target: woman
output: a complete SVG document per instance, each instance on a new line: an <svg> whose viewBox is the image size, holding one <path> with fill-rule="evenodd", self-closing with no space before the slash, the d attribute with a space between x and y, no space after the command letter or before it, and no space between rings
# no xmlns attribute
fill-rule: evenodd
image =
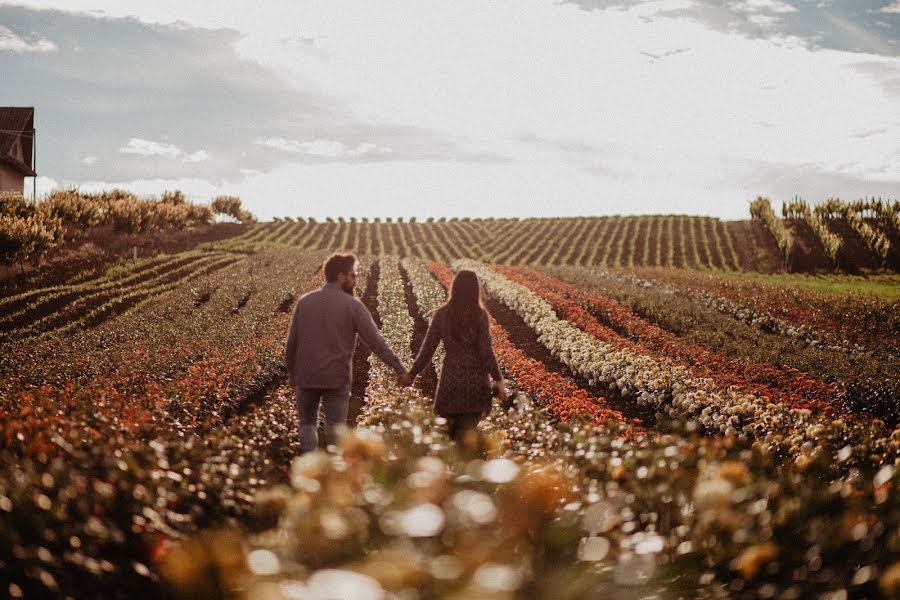
<svg viewBox="0 0 900 600"><path fill-rule="evenodd" d="M469 270L460 270L453 279L450 296L444 304L435 311L424 341L410 371L399 379L400 385L409 386L430 361L440 341L444 342L445 354L435 396L434 409L436 414L447 419L450 437L458 444L468 446L473 436L477 440L477 423L490 411L492 392L490 377L496 382L500 401L506 401L507 393L492 346L488 316L482 302L479 282L475 273Z"/></svg>

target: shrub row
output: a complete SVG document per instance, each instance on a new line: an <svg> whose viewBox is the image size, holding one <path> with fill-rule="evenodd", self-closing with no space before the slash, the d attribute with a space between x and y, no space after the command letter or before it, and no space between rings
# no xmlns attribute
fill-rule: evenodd
<svg viewBox="0 0 900 600"><path fill-rule="evenodd" d="M118 232L135 234L152 231L189 228L212 223L215 215L220 214L245 223L256 220L252 214L242 209L240 199L233 196L220 196L209 206L188 203L181 191L165 192L159 200L138 198L129 192L119 190L90 194L71 189L55 191L35 204L28 204L20 194L0 194L0 262L10 263L17 262L24 268L24 261L57 245L62 241L64 231L71 235L86 229L107 226Z"/></svg>

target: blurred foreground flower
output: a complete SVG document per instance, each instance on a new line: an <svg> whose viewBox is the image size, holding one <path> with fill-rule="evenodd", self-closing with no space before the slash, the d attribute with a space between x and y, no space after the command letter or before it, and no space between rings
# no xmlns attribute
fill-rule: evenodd
<svg viewBox="0 0 900 600"><path fill-rule="evenodd" d="M161 573L168 583L176 589L180 597L194 599L220 598L238 588L240 580L247 572L243 540L236 531L210 531L176 544L167 552L160 565Z"/></svg>

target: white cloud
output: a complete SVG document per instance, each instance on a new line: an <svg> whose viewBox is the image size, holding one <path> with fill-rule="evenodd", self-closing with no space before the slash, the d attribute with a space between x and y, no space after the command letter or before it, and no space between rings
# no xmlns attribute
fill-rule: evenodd
<svg viewBox="0 0 900 600"><path fill-rule="evenodd" d="M891 13L900 13L900 0L895 0L893 3L880 9L880 12Z"/></svg>
<svg viewBox="0 0 900 600"><path fill-rule="evenodd" d="M18 53L48 53L55 52L58 48L52 41L42 38L32 42L27 41L3 25L0 25L0 51L8 51Z"/></svg>
<svg viewBox="0 0 900 600"><path fill-rule="evenodd" d="M134 154L147 157L158 156L170 159L179 159L185 162L198 162L210 160L212 156L205 150L200 150L190 153L175 145L138 138L130 138L125 146L119 148L119 152L125 154Z"/></svg>
<svg viewBox="0 0 900 600"><path fill-rule="evenodd" d="M87 165L93 165L97 163L99 159L95 156L86 156L80 160L81 163Z"/></svg>
<svg viewBox="0 0 900 600"><path fill-rule="evenodd" d="M653 17L665 12L680 10L689 10L697 4L692 0L648 0L630 7L629 10L632 14L648 17Z"/></svg>
<svg viewBox="0 0 900 600"><path fill-rule="evenodd" d="M783 14L795 12L798 10L793 6L780 0L739 0L730 5L737 10L744 12L753 12L768 11Z"/></svg>
<svg viewBox="0 0 900 600"><path fill-rule="evenodd" d="M756 14L750 14L747 18L750 22L758 26L766 28L772 28L776 26L781 22L780 18L772 15Z"/></svg>
<svg viewBox="0 0 900 600"><path fill-rule="evenodd" d="M189 154L185 154L183 160L186 162L200 162L207 161L211 159L211 155L205 150L200 150Z"/></svg>
<svg viewBox="0 0 900 600"><path fill-rule="evenodd" d="M319 139L311 141L300 141L274 137L276 138L259 138L254 141L255 144L269 147L286 152L305 154L313 156L336 159L352 158L374 153L390 153L391 149L370 143L360 143L353 149L338 141Z"/></svg>
<svg viewBox="0 0 900 600"><path fill-rule="evenodd" d="M178 158L183 154L183 150L173 145L156 142L139 138L130 138L126 146L120 148L119 153L136 154L143 156L161 156L169 158Z"/></svg>

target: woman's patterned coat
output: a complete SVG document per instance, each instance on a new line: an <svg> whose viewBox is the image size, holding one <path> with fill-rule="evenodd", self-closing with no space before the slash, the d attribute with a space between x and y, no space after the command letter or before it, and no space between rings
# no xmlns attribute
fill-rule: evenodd
<svg viewBox="0 0 900 600"><path fill-rule="evenodd" d="M440 342L444 342L445 354L435 396L434 410L437 415L444 416L465 413L488 413L491 407L491 384L489 376L498 381L502 378L492 344L487 312L483 310L478 324L477 335L469 339L457 340L450 336L446 325L446 308L442 307L435 312L422 345L409 373L415 376L427 366Z"/></svg>

